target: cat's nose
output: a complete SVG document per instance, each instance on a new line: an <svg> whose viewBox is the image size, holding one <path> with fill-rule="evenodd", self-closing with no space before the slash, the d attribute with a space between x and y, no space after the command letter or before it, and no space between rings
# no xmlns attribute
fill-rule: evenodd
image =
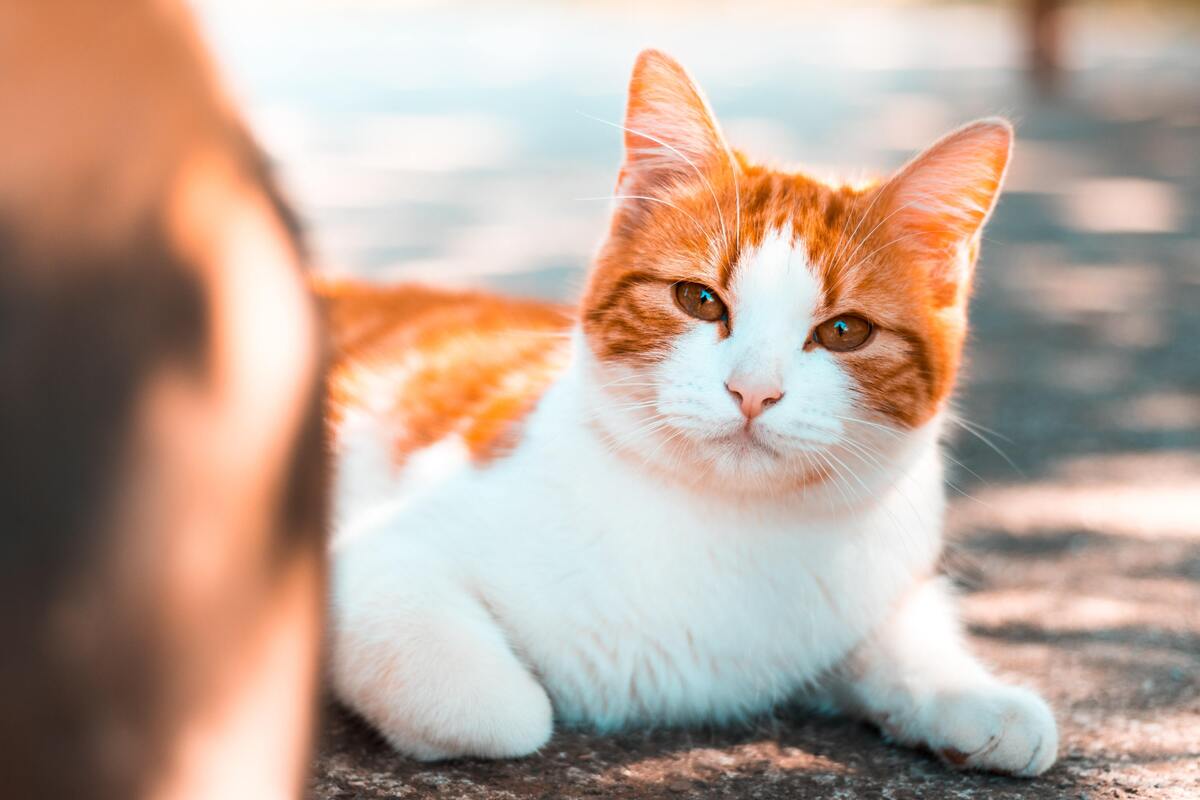
<svg viewBox="0 0 1200 800"><path fill-rule="evenodd" d="M769 407L779 402L783 396L783 391L776 382L757 382L742 378L731 378L725 385L727 390L738 405L747 420L752 420Z"/></svg>

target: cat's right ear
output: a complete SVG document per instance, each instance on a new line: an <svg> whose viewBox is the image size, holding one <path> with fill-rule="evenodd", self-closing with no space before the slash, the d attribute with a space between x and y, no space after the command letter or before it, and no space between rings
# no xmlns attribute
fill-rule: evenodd
<svg viewBox="0 0 1200 800"><path fill-rule="evenodd" d="M728 148L713 114L701 91L682 66L659 50L648 49L639 53L630 82L625 123L625 154L617 186L617 194L650 194L683 180L696 180L699 173L717 166L731 164Z"/></svg>
<svg viewBox="0 0 1200 800"><path fill-rule="evenodd" d="M935 288L934 296L939 303L960 305L965 302L982 230L997 203L1011 155L1014 135L1011 123L1001 118L988 118L971 123L947 135L908 163L879 190L885 194L878 210L887 226L884 230L915 262L926 266Z"/></svg>

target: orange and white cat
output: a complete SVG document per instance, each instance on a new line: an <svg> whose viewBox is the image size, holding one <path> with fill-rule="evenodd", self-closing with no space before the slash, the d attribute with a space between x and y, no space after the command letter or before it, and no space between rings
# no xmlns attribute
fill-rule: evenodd
<svg viewBox="0 0 1200 800"><path fill-rule="evenodd" d="M938 441L962 350L973 264L1009 160L1013 132L1004 120L980 120L946 136L888 180L866 187L838 186L756 164L727 145L702 95L678 63L646 50L633 71L613 218L578 308L423 288L329 284L320 288L336 340L329 413L337 458L332 590L332 681L338 696L380 730L398 750L420 759L522 756L546 744L554 721L605 730L637 725L737 721L792 699L868 718L899 742L928 748L956 766L1038 775L1056 759L1057 731L1051 711L1035 693L996 680L965 648L950 589L935 570L942 544L943 466Z"/></svg>

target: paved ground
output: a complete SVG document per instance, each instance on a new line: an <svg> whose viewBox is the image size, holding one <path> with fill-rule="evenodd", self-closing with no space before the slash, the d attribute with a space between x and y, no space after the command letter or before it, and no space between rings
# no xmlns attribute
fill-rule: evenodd
<svg viewBox="0 0 1200 800"><path fill-rule="evenodd" d="M603 224L603 206L570 201L607 192L618 146L611 130L576 116L575 109L611 119L619 116L621 84L635 45L653 41L677 52L706 84L732 138L752 150L824 165L889 167L940 130L976 115L1000 111L1017 118L1020 143L1008 194L989 230L973 317L972 359L958 407L977 432L957 431L949 565L960 580L973 644L998 669L1043 691L1057 711L1064 737L1058 766L1031 782L953 773L927 756L886 746L873 730L855 723L780 716L747 730L639 733L607 738L562 733L537 757L517 762L419 765L395 756L360 723L331 705L312 784L313 798L864 797L1200 798L1200 40L1196 17L1080 13L1063 96L1052 102L1032 98L1015 68L1011 29L988 7L808 16L760 33L753 21L712 8L673 28L669 14L604 16L602 3L579 12L539 3L512 13L427 10L399 19L318 15L271 32L282 42L269 68L252 58L252 34L216 19L219 43L245 84L260 130L282 161L331 264L370 274L471 283L554 296L570 295ZM320 76L290 68L286 58L319 42L330 66ZM402 42L363 31L391 22Z"/></svg>

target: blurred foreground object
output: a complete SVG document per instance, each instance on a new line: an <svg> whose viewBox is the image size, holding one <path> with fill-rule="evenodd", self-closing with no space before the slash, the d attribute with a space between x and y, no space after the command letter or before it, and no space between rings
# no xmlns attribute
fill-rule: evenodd
<svg viewBox="0 0 1200 800"><path fill-rule="evenodd" d="M216 85L188 15L173 2L0 1L0 278L0 503L5 515L0 560L0 794L12 798L298 797L303 787L314 712L323 587L322 448L317 388L320 368L316 319L299 274L303 255L293 218L276 193L264 161Z"/></svg>

